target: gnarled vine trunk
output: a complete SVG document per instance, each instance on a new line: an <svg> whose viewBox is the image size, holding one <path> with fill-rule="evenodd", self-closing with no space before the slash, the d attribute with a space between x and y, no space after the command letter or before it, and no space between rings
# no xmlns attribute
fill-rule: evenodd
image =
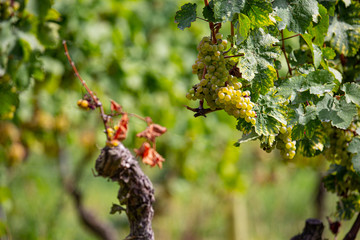
<svg viewBox="0 0 360 240"><path fill-rule="evenodd" d="M130 151L120 143L117 147L104 147L101 152L96 162L95 168L99 175L110 179L119 183L120 189L118 193L118 197L120 205L113 205L111 213L125 211L129 220L130 228L130 233L126 239L152 240L154 239L154 235L151 224L154 213L152 205L155 200L154 195L154 190L151 182L141 169L137 161Z"/></svg>

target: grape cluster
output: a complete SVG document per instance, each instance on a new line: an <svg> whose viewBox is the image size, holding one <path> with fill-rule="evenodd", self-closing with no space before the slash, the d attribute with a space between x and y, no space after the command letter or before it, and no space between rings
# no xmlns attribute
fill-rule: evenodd
<svg viewBox="0 0 360 240"><path fill-rule="evenodd" d="M186 96L190 100L205 100L211 110L224 109L228 114L233 116L236 118L243 118L246 122L250 122L254 125L256 122L256 113L253 109L254 105L250 98L250 91L242 91L242 84L238 78L229 74L229 70L233 67L230 60L224 57L224 51L227 46L227 40L222 40L222 34L218 33L216 36L216 43L213 43L209 37L204 37L199 44L197 48L199 52L195 63L192 67L193 73L197 75L200 82L194 85L189 91Z"/></svg>
<svg viewBox="0 0 360 240"><path fill-rule="evenodd" d="M351 142L355 135L357 128L360 124L352 122L349 128L345 130L340 129L331 127L327 128L327 132L329 137L330 143L330 147L325 151L325 155L327 159L336 164L341 165L353 170L353 167L351 162L352 154L347 150L350 142Z"/></svg>
<svg viewBox="0 0 360 240"><path fill-rule="evenodd" d="M15 13L19 10L20 6L20 4L18 1L14 1L7 0L3 1L0 1L0 19L2 20L6 20L15 15Z"/></svg>
<svg viewBox="0 0 360 240"><path fill-rule="evenodd" d="M279 149L282 156L287 159L293 159L296 153L296 141L292 141L291 134L292 130L292 126L287 126L289 127L283 126L280 129L280 133L278 136L279 139L278 139L277 143L276 148Z"/></svg>

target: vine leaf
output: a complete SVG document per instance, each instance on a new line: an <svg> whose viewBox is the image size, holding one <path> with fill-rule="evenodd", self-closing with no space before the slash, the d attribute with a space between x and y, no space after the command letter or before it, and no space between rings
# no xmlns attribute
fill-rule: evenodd
<svg viewBox="0 0 360 240"><path fill-rule="evenodd" d="M235 28L237 29L237 37L236 44L238 45L242 43L248 36L250 30L251 24L251 22L249 18L245 15L241 13L237 15L239 16L238 17L237 20L235 24Z"/></svg>
<svg viewBox="0 0 360 240"><path fill-rule="evenodd" d="M342 6L339 3L340 10L344 12L344 14L336 15L330 19L330 25L325 40L330 42L333 48L340 53L346 56L354 56L357 52L360 46L360 29L359 25L360 17L360 2L355 2L347 8L341 9Z"/></svg>
<svg viewBox="0 0 360 240"><path fill-rule="evenodd" d="M338 100L330 95L331 94L326 94L316 105L318 115L320 120L325 121L331 121L332 126L342 129L347 129L351 123L353 119L357 114L357 110L356 106L352 103L348 103L343 99Z"/></svg>
<svg viewBox="0 0 360 240"><path fill-rule="evenodd" d="M210 22L217 22L216 18L215 20L214 11L214 4L212 0L211 2L210 0L209 5L204 6L203 10L202 14L203 12L203 17Z"/></svg>
<svg viewBox="0 0 360 240"><path fill-rule="evenodd" d="M320 48L312 42L312 36L309 34L303 34L301 35L305 41L308 45L311 51L313 57L314 65L316 69L318 68L322 60L322 52Z"/></svg>
<svg viewBox="0 0 360 240"><path fill-rule="evenodd" d="M310 137L306 137L302 139L297 141L297 147L300 152L306 157L313 157L319 154L323 151L326 141L326 136L324 132L320 130L316 130L313 134L311 138Z"/></svg>
<svg viewBox="0 0 360 240"><path fill-rule="evenodd" d="M356 138L353 138L351 142L350 142L347 150L352 153L355 154L352 158L353 167L357 173L360 173L360 139L358 137L354 137Z"/></svg>
<svg viewBox="0 0 360 240"><path fill-rule="evenodd" d="M308 30L308 33L314 38L313 42L317 45L319 46L323 45L327 31L328 31L329 23L329 16L326 8L320 4L318 4L319 12L320 16L317 24L313 24L311 21L310 25L307 30Z"/></svg>
<svg viewBox="0 0 360 240"><path fill-rule="evenodd" d="M251 132L247 134L243 134L241 138L234 144L236 147L240 146L241 143L243 143L255 140L259 138L260 136L254 131Z"/></svg>
<svg viewBox="0 0 360 240"><path fill-rule="evenodd" d="M345 98L347 103L353 102L354 103L359 106L360 106L360 85L355 83L345 83L342 87L342 89L341 90L345 92Z"/></svg>
<svg viewBox="0 0 360 240"><path fill-rule="evenodd" d="M261 28L251 31L248 38L243 43L239 45L239 53L244 53L244 56L240 58L239 64L238 66L243 78L249 81L253 80L257 74L266 69L269 69L268 66L273 66L273 59L280 57L280 50L272 45L279 40L267 33ZM272 72L271 70L268 70L268 74Z"/></svg>
<svg viewBox="0 0 360 240"><path fill-rule="evenodd" d="M330 92L334 89L335 85L335 79L332 73L326 70L318 70L308 74L306 77L306 81L305 81L303 86L302 89L305 90L309 89L311 94L321 95L325 93Z"/></svg>
<svg viewBox="0 0 360 240"><path fill-rule="evenodd" d="M254 28L269 26L274 24L274 22L270 19L270 15L273 11L271 4L267 1L261 0L249 0L251 1L246 1L246 4L244 8L244 12L248 17L250 20L253 27Z"/></svg>
<svg viewBox="0 0 360 240"><path fill-rule="evenodd" d="M245 0L217 0L214 5L214 10L215 18L217 19L221 19L223 22L228 21L232 21L233 18L236 13L240 13L243 9L245 5Z"/></svg>
<svg viewBox="0 0 360 240"><path fill-rule="evenodd" d="M45 18L52 4L52 0L31 0L33 1L28 1L26 8L29 12L35 15L39 18L40 22Z"/></svg>
<svg viewBox="0 0 360 240"><path fill-rule="evenodd" d="M277 78L277 73L274 67L270 65L269 64L267 68L260 68L254 79L252 81L252 96L253 100L257 100L260 94L264 95L274 86L274 82Z"/></svg>
<svg viewBox="0 0 360 240"><path fill-rule="evenodd" d="M291 31L301 33L305 33L305 31L309 26L312 21L317 22L317 18L319 15L319 9L318 4L316 0L297 0L293 1L287 0L276 0L273 2L273 6L275 13L283 20L278 23L278 27L280 31L286 28Z"/></svg>
<svg viewBox="0 0 360 240"><path fill-rule="evenodd" d="M191 22L194 22L196 19L196 9L197 5L195 4L187 3L181 7L181 10L177 11L175 17L175 23L178 23L178 28L182 30L183 30L186 28L191 26Z"/></svg>

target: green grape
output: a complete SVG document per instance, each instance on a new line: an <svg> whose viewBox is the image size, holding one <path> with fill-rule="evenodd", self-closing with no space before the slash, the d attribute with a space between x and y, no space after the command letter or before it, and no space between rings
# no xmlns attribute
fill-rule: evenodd
<svg viewBox="0 0 360 240"><path fill-rule="evenodd" d="M242 90L242 85L237 78L229 74L229 71L233 66L232 62L228 59L224 58L224 54L222 51L227 47L227 41L222 39L223 35L219 33L216 35L217 43L212 43L209 37L204 37L198 45L197 49L199 53L195 62L192 67L192 72L197 75L200 82L191 88L186 97L191 100L205 99L208 106L212 109L224 109L228 114L233 116L236 118L244 118L244 120L254 125L256 124L256 112L252 110L255 105L250 99L251 92L247 90L245 91Z"/></svg>

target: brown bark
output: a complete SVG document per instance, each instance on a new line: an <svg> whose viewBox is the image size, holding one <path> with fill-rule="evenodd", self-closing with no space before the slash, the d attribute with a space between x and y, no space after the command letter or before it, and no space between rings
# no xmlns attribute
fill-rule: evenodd
<svg viewBox="0 0 360 240"><path fill-rule="evenodd" d="M112 213L125 211L127 215L130 226L130 233L126 239L131 239L138 240L139 239L154 240L154 235L151 224L154 213L152 205L155 200L154 195L154 190L151 182L141 169L137 161L130 151L120 143L117 147L107 147L103 148L100 155L96 161L95 168L99 175L110 179L119 183L120 189L118 193L118 197L120 205L114 205L112 208Z"/></svg>

